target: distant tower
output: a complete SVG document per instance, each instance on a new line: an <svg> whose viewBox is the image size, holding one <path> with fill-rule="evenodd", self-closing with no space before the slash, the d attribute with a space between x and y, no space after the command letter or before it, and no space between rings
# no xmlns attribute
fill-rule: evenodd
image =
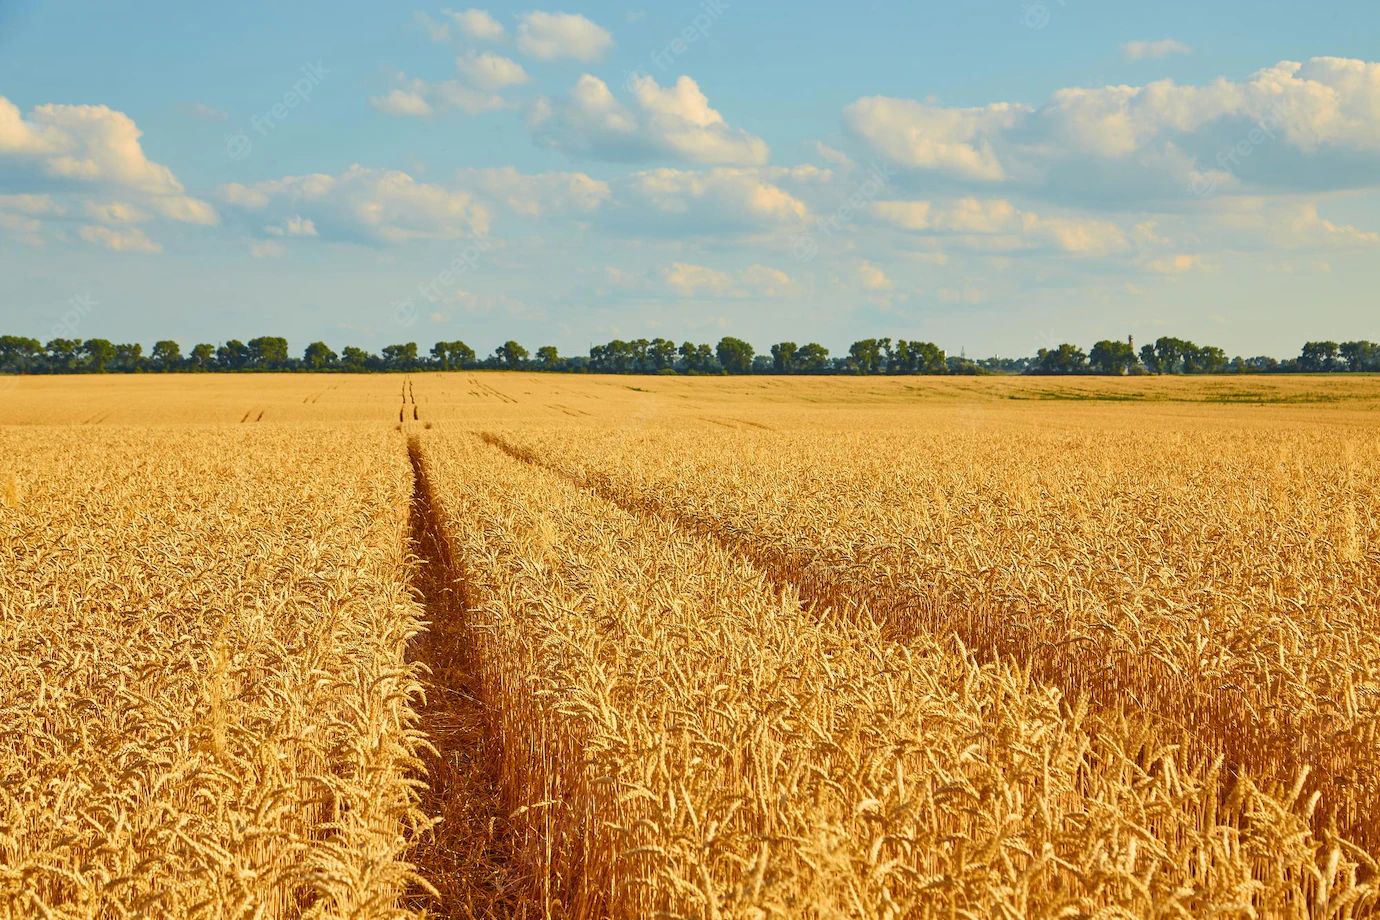
<svg viewBox="0 0 1380 920"><path fill-rule="evenodd" d="M1134 338L1133 333L1132 335L1128 335L1128 342L1132 352L1135 353Z"/></svg>

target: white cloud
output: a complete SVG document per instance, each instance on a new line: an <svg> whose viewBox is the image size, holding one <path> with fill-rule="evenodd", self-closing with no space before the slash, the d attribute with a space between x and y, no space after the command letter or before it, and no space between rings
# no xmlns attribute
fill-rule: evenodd
<svg viewBox="0 0 1380 920"><path fill-rule="evenodd" d="M395 116L424 116L432 114L432 107L420 93L399 89L395 89L382 96L371 97L369 101L372 107L384 114Z"/></svg>
<svg viewBox="0 0 1380 920"><path fill-rule="evenodd" d="M1380 234L1333 222L1323 217L1316 202L1296 199L1273 200L1257 197L1225 198L1212 202L1212 209L1198 225L1194 236L1219 246L1240 249L1326 250L1369 247L1380 244Z"/></svg>
<svg viewBox="0 0 1380 920"><path fill-rule="evenodd" d="M189 103L184 102L177 105L178 112L187 117L208 120L226 120L230 117L227 112L216 109L201 102Z"/></svg>
<svg viewBox="0 0 1380 920"><path fill-rule="evenodd" d="M506 32L503 26L486 11L477 9L469 9L462 12L449 14L457 26L465 35L477 40L493 42L502 41L506 36Z"/></svg>
<svg viewBox="0 0 1380 920"><path fill-rule="evenodd" d="M37 216L44 216L48 215L59 216L65 213L65 209L55 201L49 194L0 194L0 210L18 211L25 214Z"/></svg>
<svg viewBox="0 0 1380 920"><path fill-rule="evenodd" d="M616 185L616 207L608 212L609 219L622 229L654 233L747 233L781 229L798 230L805 226L810 212L801 200L763 177L764 170L722 168L702 172L671 169L660 169L638 172Z"/></svg>
<svg viewBox="0 0 1380 920"><path fill-rule="evenodd" d="M785 272L760 264L753 264L733 274L693 263L677 262L661 271L662 282L675 293L686 298L707 294L714 297L739 299L754 298L772 298L792 296L798 294L798 286Z"/></svg>
<svg viewBox="0 0 1380 920"><path fill-rule="evenodd" d="M488 210L474 201L470 193L417 182L410 176L399 171L366 168L357 164L338 176L319 174L291 177L248 185L231 184L221 188L221 198L227 203L247 210L275 214L275 224L286 228L294 218L304 230L308 221L321 240L395 244L417 239L459 239L488 233Z"/></svg>
<svg viewBox="0 0 1380 920"><path fill-rule="evenodd" d="M1134 61L1163 58L1172 54L1191 54L1191 50L1185 43L1172 39L1153 41L1132 41L1124 43L1119 47L1125 60Z"/></svg>
<svg viewBox="0 0 1380 920"><path fill-rule="evenodd" d="M496 91L528 82L529 76L521 65L506 57L490 52L485 52L477 55L472 53L457 59L456 64L458 71L471 85L483 90Z"/></svg>
<svg viewBox="0 0 1380 920"><path fill-rule="evenodd" d="M119 252L133 252L158 253L162 251L162 246L150 240L141 229L134 227L122 230L116 230L105 226L87 225L81 227L79 232L81 237L88 242Z"/></svg>
<svg viewBox="0 0 1380 920"><path fill-rule="evenodd" d="M946 108L927 102L879 97L862 98L844 110L845 123L871 150L919 174L966 183L1003 183L1054 199L1074 201L1189 200L1206 192L1232 193L1305 187L1312 190L1370 188L1380 180L1380 64L1340 58L1315 58L1306 63L1285 62L1260 70L1241 83L1223 79L1200 87L1163 80L1142 86L1058 89L1040 108L1004 103L972 108Z"/></svg>
<svg viewBox="0 0 1380 920"><path fill-rule="evenodd" d="M951 109L920 102L882 97L859 99L844 110L845 124L865 142L891 160L914 169L934 170L977 181L1001 181L1008 176L993 147L993 139L1015 126L1029 110L1022 106L1002 103L982 108Z"/></svg>
<svg viewBox="0 0 1380 920"><path fill-rule="evenodd" d="M461 170L457 175L461 187L479 192L505 205L515 214L532 217L554 214L587 214L598 210L611 196L609 184L578 172L564 173L522 174L512 167Z"/></svg>
<svg viewBox="0 0 1380 920"><path fill-rule="evenodd" d="M865 288L872 290L886 291L893 290L895 286L893 281L887 276L883 270L865 259L857 265L857 272Z"/></svg>
<svg viewBox="0 0 1380 920"><path fill-rule="evenodd" d="M0 163L35 192L45 186L54 191L96 188L139 197L141 203L171 219L200 224L216 224L218 215L208 203L186 196L184 188L168 167L148 160L139 141L142 133L127 115L104 106L43 105L34 108L26 120L11 101L0 95Z"/></svg>
<svg viewBox="0 0 1380 920"><path fill-rule="evenodd" d="M872 214L887 224L910 231L957 235L959 241L970 248L991 250L1046 249L1087 257L1102 256L1127 250L1131 246L1124 231L1114 223L1085 217L1041 217L1033 212L1020 210L1008 200L964 198L937 206L931 201L879 201L872 206Z"/></svg>
<svg viewBox="0 0 1380 920"><path fill-rule="evenodd" d="M689 263L675 263L662 272L666 285L683 296L693 296L701 290L720 296L727 294L733 287L734 282L731 276L724 272L703 266Z"/></svg>
<svg viewBox="0 0 1380 920"><path fill-rule="evenodd" d="M608 31L581 15L535 11L520 15L517 36L517 48L523 54L546 62L564 57L588 63L601 60L613 46L613 39Z"/></svg>
<svg viewBox="0 0 1380 920"><path fill-rule="evenodd" d="M319 236L313 221L297 215L289 216L281 225L270 225L265 228L265 232L273 236L285 237L315 237Z"/></svg>
<svg viewBox="0 0 1380 920"><path fill-rule="evenodd" d="M145 221L149 218L148 214L124 202L112 201L110 202L85 202L85 208L88 215L104 224L125 224Z"/></svg>
<svg viewBox="0 0 1380 920"><path fill-rule="evenodd" d="M255 258L280 258L285 254L286 250L284 246L277 242L261 240L256 240L250 242L250 253Z"/></svg>
<svg viewBox="0 0 1380 920"><path fill-rule="evenodd" d="M745 269L738 275L744 284L760 296L772 298L793 296L798 293L799 287L789 275L780 270L759 264L752 264Z"/></svg>
<svg viewBox="0 0 1380 920"><path fill-rule="evenodd" d="M32 246L42 246L45 242L39 234L43 224L38 220L25 215L0 211L0 228L9 231L12 236L20 242Z"/></svg>
<svg viewBox="0 0 1380 920"><path fill-rule="evenodd" d="M685 75L672 86L662 88L650 76L638 75L630 81L635 103L631 108L618 101L603 81L586 73L563 100L541 99L528 118L535 139L551 148L613 160L642 160L657 157L669 157L698 164L766 164L770 149L761 139L727 124L719 112L711 108L697 83Z"/></svg>
<svg viewBox="0 0 1380 920"><path fill-rule="evenodd" d="M431 40L438 42L448 41L450 35L450 24L445 22L438 22L422 11L417 11L414 15L414 19L428 34Z"/></svg>
<svg viewBox="0 0 1380 920"><path fill-rule="evenodd" d="M945 303L961 303L973 305L983 303L986 299L982 291L970 282L959 288L942 288L936 292L937 299Z"/></svg>
<svg viewBox="0 0 1380 920"><path fill-rule="evenodd" d="M1171 275L1182 274L1197 270L1202 270L1205 266L1201 255L1185 254L1179 254L1150 261L1145 266L1146 270L1156 274Z"/></svg>
<svg viewBox="0 0 1380 920"><path fill-rule="evenodd" d="M845 153L828 146L821 142L815 142L814 146L818 154L822 159L846 172L852 169L854 165L852 158Z"/></svg>
<svg viewBox="0 0 1380 920"><path fill-rule="evenodd" d="M457 109L472 116L505 108L510 105L502 96L472 87L456 80L442 81L431 83L418 79L408 79L405 74L398 74L400 86L386 95L370 98L370 105L383 114L398 116L426 116L449 109Z"/></svg>

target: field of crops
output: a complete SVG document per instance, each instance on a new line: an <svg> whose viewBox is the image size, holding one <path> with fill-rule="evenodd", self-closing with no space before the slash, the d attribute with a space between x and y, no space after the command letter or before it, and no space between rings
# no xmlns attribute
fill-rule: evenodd
<svg viewBox="0 0 1380 920"><path fill-rule="evenodd" d="M1364 917L1380 912L1380 385L1370 378L1035 380L570 377L458 373L441 375L22 380L0 407L0 916L748 918Z"/></svg>

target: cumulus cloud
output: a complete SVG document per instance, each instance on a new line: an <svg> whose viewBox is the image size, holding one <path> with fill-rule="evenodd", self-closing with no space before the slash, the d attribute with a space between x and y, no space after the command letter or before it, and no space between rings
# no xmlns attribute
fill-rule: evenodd
<svg viewBox="0 0 1380 920"><path fill-rule="evenodd" d="M677 262L661 271L662 282L674 293L686 297L692 297L708 295L719 298L770 298L792 296L798 292L798 286L785 272L760 264L753 264L744 269L731 273L692 263Z"/></svg>
<svg viewBox="0 0 1380 920"><path fill-rule="evenodd" d="M1129 61L1137 61L1149 59L1159 59L1174 54L1191 54L1191 50L1185 43L1171 39L1154 41L1132 41L1123 43L1120 47L1123 58Z"/></svg>
<svg viewBox="0 0 1380 920"><path fill-rule="evenodd" d="M814 147L820 158L846 172L854 167L853 159L847 154L831 147L821 142L815 142Z"/></svg>
<svg viewBox="0 0 1380 920"><path fill-rule="evenodd" d="M1020 210L1008 200L965 198L940 204L929 201L879 201L872 206L873 216L888 224L909 231L955 235L960 243L970 248L992 250L1042 249L1089 257L1106 255L1125 251L1131 247L1126 233L1114 223L1085 217L1041 217L1033 212Z"/></svg>
<svg viewBox="0 0 1380 920"><path fill-rule="evenodd" d="M247 185L233 183L222 187L219 194L226 204L255 213L267 213L277 218L272 222L283 229L294 225L303 231L309 223L321 240L386 244L395 244L417 239L455 239L487 234L489 213L469 192L420 183L401 171L367 168L357 164L337 176L321 174L290 177Z"/></svg>
<svg viewBox="0 0 1380 920"><path fill-rule="evenodd" d="M495 92L508 87L520 85L528 82L529 76L521 65L506 57L490 52L485 52L480 54L470 54L457 59L456 64L458 70L469 84L480 89Z"/></svg>
<svg viewBox="0 0 1380 920"><path fill-rule="evenodd" d="M230 117L228 113L214 108L202 102L182 102L177 104L177 112L186 117L207 120L226 120Z"/></svg>
<svg viewBox="0 0 1380 920"><path fill-rule="evenodd" d="M104 226L86 225L80 228L79 234L83 240L119 252L131 252L158 253L162 251L162 246L148 238L141 229L135 227L119 230Z"/></svg>
<svg viewBox="0 0 1380 920"><path fill-rule="evenodd" d="M949 108L918 101L880 97L862 98L844 110L844 123L869 149L920 176L972 184L1004 184L1055 199L1109 202L1133 199L1188 200L1209 192L1247 193L1272 189L1325 190L1370 187L1380 178L1380 64L1337 58L1315 58L1305 63L1285 62L1260 70L1241 83L1223 79L1203 86L1183 85L1167 80L1143 85L1060 89L1040 108L999 102L985 107Z"/></svg>
<svg viewBox="0 0 1380 920"><path fill-rule="evenodd" d="M273 236L286 237L315 237L319 236L313 221L297 215L292 215L278 225L270 225L264 228L266 233Z"/></svg>
<svg viewBox="0 0 1380 920"><path fill-rule="evenodd" d="M420 11L415 14L416 21L425 29L432 40L439 42L448 41L452 36L452 26L459 35L472 40L494 42L503 41L506 37L506 32L502 25L485 10L471 9L459 12L445 9L439 21Z"/></svg>
<svg viewBox="0 0 1380 920"><path fill-rule="evenodd" d="M104 106L43 105L35 107L25 119L16 105L0 95L0 163L12 180L25 184L24 193L45 194L108 191L138 198L141 204L173 220L201 224L216 224L218 217L212 205L186 195L183 187L168 167L147 159L140 142L141 132L129 116Z"/></svg>
<svg viewBox="0 0 1380 920"><path fill-rule="evenodd" d="M1197 270L1202 270L1205 266L1201 255L1183 254L1177 254L1168 257L1152 260L1145 265L1146 271L1156 274L1169 275L1182 274Z"/></svg>
<svg viewBox="0 0 1380 920"><path fill-rule="evenodd" d="M397 78L400 85L389 93L371 98L370 105L381 113L396 116L428 116L438 112L452 109L475 115L507 108L509 104L502 96L486 90L478 89L457 80L433 82L407 78L405 74L399 74Z"/></svg>
<svg viewBox="0 0 1380 920"><path fill-rule="evenodd" d="M394 116L424 116L432 114L433 109L422 93L403 89L395 89L386 94L369 98L371 106L381 113Z"/></svg>
<svg viewBox="0 0 1380 920"><path fill-rule="evenodd" d="M0 194L0 210L7 211L15 211L29 215L38 216L61 216L66 210L54 200L51 195L43 194Z"/></svg>
<svg viewBox="0 0 1380 920"><path fill-rule="evenodd" d="M561 58L570 58L588 63L601 60L614 44L610 33L582 15L535 11L520 15L517 33L516 47L523 54L545 62Z"/></svg>
<svg viewBox="0 0 1380 920"><path fill-rule="evenodd" d="M0 230L7 230L10 237L29 246L41 247L44 243L44 239L39 232L43 224L38 220L20 213L13 213L0 210Z"/></svg>
<svg viewBox="0 0 1380 920"><path fill-rule="evenodd" d="M1303 249L1326 250L1373 247L1380 244L1380 234L1350 225L1336 223L1322 216L1316 201L1293 199L1274 200L1257 197L1239 197L1213 201L1211 209L1186 237L1192 236L1216 246L1241 250L1256 249Z"/></svg>
<svg viewBox="0 0 1380 920"><path fill-rule="evenodd" d="M512 167L483 169L463 169L457 175L459 185L501 203L517 215L535 217L554 214L565 215L584 215L598 210L612 196L609 184L578 172L558 172L539 174L522 174Z"/></svg>
<svg viewBox="0 0 1380 920"><path fill-rule="evenodd" d="M871 97L858 100L844 110L844 119L848 128L879 153L900 164L914 169L933 170L976 181L995 182L1007 178L1007 173L994 148L994 141L1017 125L1030 111L1026 107L1002 103L982 108L945 108L911 100Z"/></svg>
<svg viewBox="0 0 1380 920"><path fill-rule="evenodd" d="M89 201L84 203L87 214L92 218L102 223L115 225L141 222L149 219L149 215L134 206L119 201L101 202Z"/></svg>
<svg viewBox="0 0 1380 920"><path fill-rule="evenodd" d="M452 19L460 30L469 37L479 40L493 42L502 40L507 36L503 26L496 21L487 11L476 9L469 9L462 12L451 14Z"/></svg>
<svg viewBox="0 0 1380 920"><path fill-rule="evenodd" d="M615 204L604 216L616 229L653 234L749 234L783 229L797 231L807 223L809 211L802 201L773 182L766 170L722 168L705 171L687 171L667 168L638 172L615 185Z"/></svg>
<svg viewBox="0 0 1380 920"><path fill-rule="evenodd" d="M870 290L887 291L894 289L894 282L885 273L882 269L866 260L862 260L857 267L857 273L864 287Z"/></svg>
<svg viewBox="0 0 1380 920"><path fill-rule="evenodd" d="M767 143L743 130L727 124L720 113L713 109L695 81L687 76L680 77L674 85L662 88L651 76L639 75L632 78L633 105L620 103L603 81L586 73L564 99L540 99L529 116L529 126L536 140L551 148L610 160L633 161L664 157L705 165L763 165L770 158Z"/></svg>

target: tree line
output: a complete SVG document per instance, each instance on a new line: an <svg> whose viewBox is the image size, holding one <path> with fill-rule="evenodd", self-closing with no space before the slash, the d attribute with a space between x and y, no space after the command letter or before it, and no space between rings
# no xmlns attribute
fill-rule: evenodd
<svg viewBox="0 0 1380 920"><path fill-rule="evenodd" d="M175 340L158 340L146 356L141 344L113 343L104 339L53 339L45 344L31 337L0 335L0 373L35 374L170 372L378 372L435 370L496 369L580 373L714 375L725 374L812 374L817 375L1014 374L1073 375L1380 372L1380 345L1366 341L1305 343L1299 357L1281 360L1266 356L1228 359L1223 349L1165 336L1137 350L1132 341L1100 340L1087 352L1072 343L1039 350L1034 357L973 359L949 356L932 342L869 338L854 342L846 354L831 357L828 349L817 343L779 342L761 355L745 340L726 336L715 345L686 341L679 345L667 338L618 340L592 347L588 355L562 356L555 346L542 346L532 353L512 339L482 358L463 341L436 342L425 355L414 342L386 346L377 354L349 345L338 353L323 342L310 343L299 357L291 354L286 338L270 336L213 344L198 344L185 354Z"/></svg>

